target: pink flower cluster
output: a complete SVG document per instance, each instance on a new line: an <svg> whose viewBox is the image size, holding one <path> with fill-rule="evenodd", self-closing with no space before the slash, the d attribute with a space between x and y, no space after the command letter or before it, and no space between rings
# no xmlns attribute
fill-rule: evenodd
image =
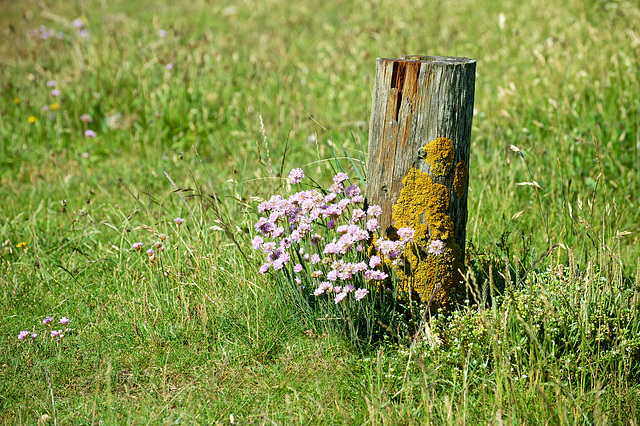
<svg viewBox="0 0 640 426"><path fill-rule="evenodd" d="M28 337L31 337L31 339L34 339L39 335L35 332L28 331L23 329L17 336L18 340L23 340ZM55 337L59 341L64 337L64 333L68 330L65 328L64 332L62 329L57 330L53 329L48 332L52 338ZM46 316L40 325L46 325L51 327L54 317L50 316ZM60 324L66 327L71 321L71 320L63 316L58 322Z"/></svg>
<svg viewBox="0 0 640 426"><path fill-rule="evenodd" d="M355 185L346 186L345 182L350 178L342 172L335 175L328 192L324 194L318 190L298 191L287 199L277 194L258 206L258 212L264 215L254 224L258 235L252 239L253 249L262 251L267 260L260 268L260 272L277 271L295 279L301 289L309 288L315 296L331 295L337 305L351 294L356 301L363 299L370 292L365 288L355 288L354 284L365 284L369 281L381 281L388 278L388 274L382 270L383 262L379 256L368 257L365 249L376 232L380 229L377 219L383 212L376 204L363 209L364 198L359 187ZM405 245L413 239L413 229L403 228L397 232L401 239L397 241L378 239L375 246L380 253L389 259L395 259L403 253ZM289 175L289 183L294 184L300 183L305 176L301 169L293 169Z"/></svg>

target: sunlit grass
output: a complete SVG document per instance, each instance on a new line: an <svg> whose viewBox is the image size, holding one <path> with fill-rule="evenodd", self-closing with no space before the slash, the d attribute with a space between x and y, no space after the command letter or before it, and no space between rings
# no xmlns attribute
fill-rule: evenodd
<svg viewBox="0 0 640 426"><path fill-rule="evenodd" d="M473 423L626 424L640 416L638 377L640 354L638 255L640 136L639 66L640 10L633 2L573 1L561 6L545 0L524 4L496 1L480 5L467 0L437 4L429 2L179 2L39 2L29 0L4 4L0 27L0 329L6 343L0 353L0 418L9 424L54 420L58 423L247 423L448 424ZM356 352L338 336L315 334L277 308L275 284L257 273L260 261L249 245L258 200L287 189L283 179L292 167L301 167L318 182L327 183L337 156L351 177L358 176L348 157L364 159L376 57L397 57L407 54L465 55L479 61L471 151L468 232L476 280L494 300L485 310L467 305L450 318L434 318L419 339L385 343L367 353ZM60 343L41 320L50 315L72 319ZM57 34L45 40L28 34L43 25ZM16 339L23 329L40 334L36 339ZM153 247L158 257L151 262L146 250Z"/></svg>

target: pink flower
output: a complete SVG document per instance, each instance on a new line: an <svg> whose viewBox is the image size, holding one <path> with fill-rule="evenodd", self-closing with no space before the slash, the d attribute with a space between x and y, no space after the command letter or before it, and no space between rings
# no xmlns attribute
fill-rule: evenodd
<svg viewBox="0 0 640 426"><path fill-rule="evenodd" d="M339 303L346 297L347 293L345 292L339 292L335 297L335 304L337 304Z"/></svg>
<svg viewBox="0 0 640 426"><path fill-rule="evenodd" d="M380 206L376 205L372 205L368 207L367 213L369 216L378 217L382 214L382 209Z"/></svg>
<svg viewBox="0 0 640 426"><path fill-rule="evenodd" d="M70 323L72 321L65 317L62 317L59 321L60 324L66 325Z"/></svg>
<svg viewBox="0 0 640 426"><path fill-rule="evenodd" d="M337 173L334 177L333 180L335 184L340 184L345 181L348 180L348 176L346 173L342 172L339 172L341 173Z"/></svg>
<svg viewBox="0 0 640 426"><path fill-rule="evenodd" d="M143 245L143 243L141 242L137 242L132 244L132 250L135 250L140 251Z"/></svg>
<svg viewBox="0 0 640 426"><path fill-rule="evenodd" d="M413 237L415 233L415 232L412 228L408 227L402 227L397 230L397 233L403 242L409 242L413 241Z"/></svg>
<svg viewBox="0 0 640 426"><path fill-rule="evenodd" d="M53 318L54 317L48 316L42 321L42 325L46 325L52 322Z"/></svg>
<svg viewBox="0 0 640 426"><path fill-rule="evenodd" d="M288 179L291 185L300 183L305 176L304 172L301 168L297 168L292 170L291 171L288 176Z"/></svg>
<svg viewBox="0 0 640 426"><path fill-rule="evenodd" d="M372 269L381 264L381 258L378 256L375 255L370 258L370 260L369 265Z"/></svg>
<svg viewBox="0 0 640 426"><path fill-rule="evenodd" d="M299 263L294 266L293 270L295 273L299 273L303 271L303 266Z"/></svg>
<svg viewBox="0 0 640 426"><path fill-rule="evenodd" d="M174 223L179 226L183 224L184 223L184 219L180 217L176 217L174 220Z"/></svg>
<svg viewBox="0 0 640 426"><path fill-rule="evenodd" d="M259 270L259 271L261 274L265 274L268 270L269 269L269 265L270 264L266 263L262 265L261 266Z"/></svg>
<svg viewBox="0 0 640 426"><path fill-rule="evenodd" d="M84 122L85 123L89 123L93 122L93 120L91 116L89 114L85 113L80 116L80 121Z"/></svg>
<svg viewBox="0 0 640 426"><path fill-rule="evenodd" d="M20 332L17 337L19 340L23 340L25 338L30 334L30 332L25 330Z"/></svg>
<svg viewBox="0 0 640 426"><path fill-rule="evenodd" d="M96 132L90 129L89 129L85 131L85 136L89 138L93 138L97 136Z"/></svg>
<svg viewBox="0 0 640 426"><path fill-rule="evenodd" d="M51 91L51 95L55 97L61 96L59 95L61 94L60 90L56 89L54 89Z"/></svg>
<svg viewBox="0 0 640 426"><path fill-rule="evenodd" d="M355 291L355 300L358 301L364 298L369 292L367 289L361 288Z"/></svg>
<svg viewBox="0 0 640 426"><path fill-rule="evenodd" d="M252 239L252 247L256 250L260 249L262 245L264 242L263 238L261 236L257 236Z"/></svg>
<svg viewBox="0 0 640 426"><path fill-rule="evenodd" d="M48 80L50 81L46 81L48 82L46 83L48 87L53 88L56 86L56 81L54 80Z"/></svg>
<svg viewBox="0 0 640 426"><path fill-rule="evenodd" d="M366 229L370 232L375 232L379 227L377 220L378 219L373 218L369 220L368 220L366 224Z"/></svg>
<svg viewBox="0 0 640 426"><path fill-rule="evenodd" d="M441 255L444 251L444 249L445 245L443 241L439 240L434 240L432 241L431 241L428 248L428 252L433 255Z"/></svg>

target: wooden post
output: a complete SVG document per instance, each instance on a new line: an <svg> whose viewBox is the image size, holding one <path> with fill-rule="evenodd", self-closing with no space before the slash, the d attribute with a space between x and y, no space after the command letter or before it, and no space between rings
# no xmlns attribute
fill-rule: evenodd
<svg viewBox="0 0 640 426"><path fill-rule="evenodd" d="M405 251L404 259L396 266L402 291L417 293L426 301L430 299L435 289L439 288L431 307L446 307L462 298L466 294L461 274L464 258L467 211L467 199L470 140L473 112L476 61L468 58L411 55L396 59L378 58L369 133L369 149L366 195L367 203L380 205L384 211L378 221L388 237L394 238L395 230L408 225L416 230L415 245ZM443 254L435 255L429 252L430 243L440 239L444 244Z"/></svg>

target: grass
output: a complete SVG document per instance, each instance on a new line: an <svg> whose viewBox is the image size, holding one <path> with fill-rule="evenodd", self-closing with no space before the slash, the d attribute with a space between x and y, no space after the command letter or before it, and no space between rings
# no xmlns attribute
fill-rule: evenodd
<svg viewBox="0 0 640 426"><path fill-rule="evenodd" d="M213 2L85 1L61 2L27 0L5 4L0 21L0 331L6 342L0 350L0 419L6 424L316 423L323 424L635 424L640 416L639 228L640 154L640 58L640 9L632 2L572 0L561 8L546 0L535 0L525 5L504 1L431 3L368 2ZM334 155L359 158L366 143L376 58L416 53L471 57L478 60L474 125L472 136L468 225L470 287L475 283L493 296L485 308L464 305L452 317L432 317L422 340L395 344L389 341L366 352L354 350L339 336L314 334L277 305L275 284L256 272L261 261L249 245L257 200L286 190L280 176L299 165L318 182L328 182ZM72 319L61 343L41 338L50 331L40 323L47 315ZM130 247L139 240L149 249L163 233L165 250L154 264ZM27 32L43 25L63 33L63 39L34 39ZM82 15L89 39L82 38L71 22ZM39 333L34 341L15 338L22 329ZM53 98L47 80L54 80L62 95ZM345 157L341 164L355 178L354 165ZM91 124L78 120L86 112L94 118ZM83 135L88 128L98 133L94 139ZM185 223L177 228L174 217L184 217Z"/></svg>

